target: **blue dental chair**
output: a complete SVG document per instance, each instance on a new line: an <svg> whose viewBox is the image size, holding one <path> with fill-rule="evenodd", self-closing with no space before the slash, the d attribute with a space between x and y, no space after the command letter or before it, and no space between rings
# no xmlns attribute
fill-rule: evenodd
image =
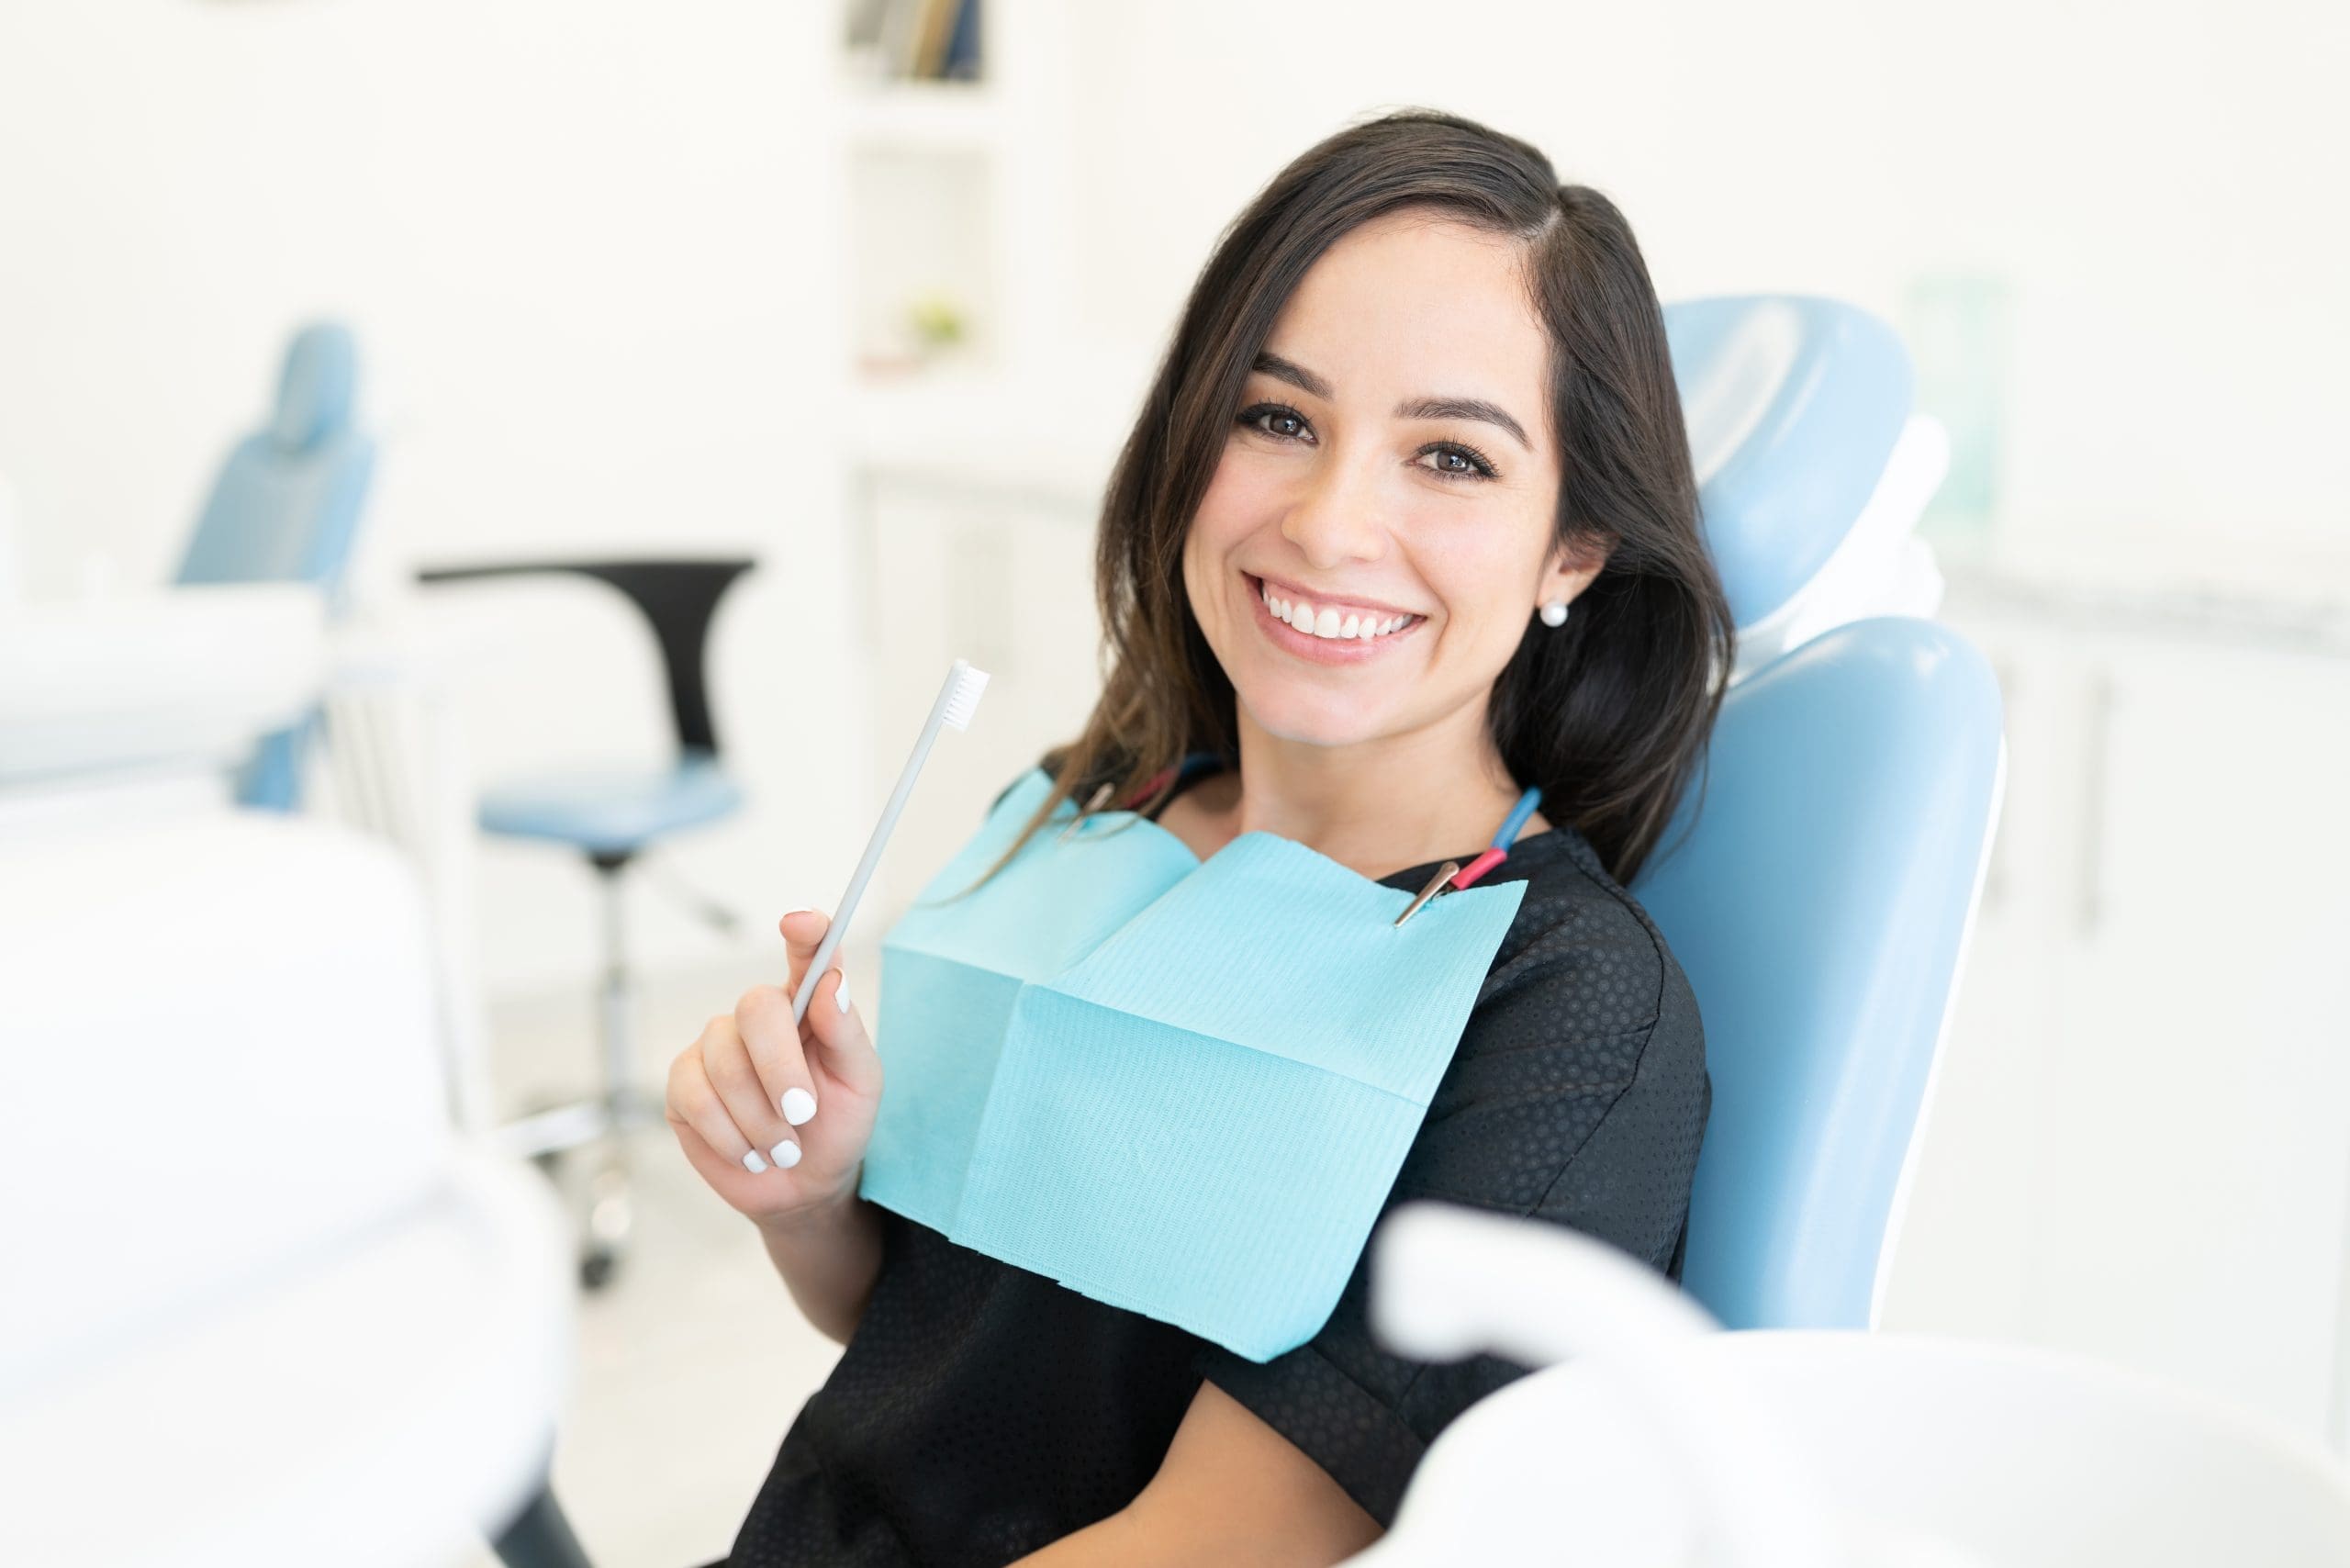
<svg viewBox="0 0 2350 1568"><path fill-rule="evenodd" d="M1951 628L1914 614L1862 614L1785 647L1765 644L1754 666L1742 655L1715 728L1705 787L1691 790L1630 889L1664 933L1699 999L1715 1098L1693 1188L1683 1286L1729 1329L1875 1327L1911 1162L1984 875L2006 776L2000 695L1986 657ZM1909 356L1890 327L1855 308L1817 297L1756 297L1691 300L1664 312L1697 467L1707 536L1740 631L1781 628L1860 529L1897 489L1920 508L1940 475L1939 430L1912 419Z"/></svg>
<svg viewBox="0 0 2350 1568"><path fill-rule="evenodd" d="M285 581L308 583L325 591L330 613L342 609L345 579L373 473L375 445L352 421L358 356L352 333L339 322L324 321L305 326L293 337L284 359L275 402L267 424L235 445L217 479L175 577L182 585ZM315 711L295 725L265 739L239 778L239 801L248 807L288 811L297 800L301 765L320 722Z"/></svg>

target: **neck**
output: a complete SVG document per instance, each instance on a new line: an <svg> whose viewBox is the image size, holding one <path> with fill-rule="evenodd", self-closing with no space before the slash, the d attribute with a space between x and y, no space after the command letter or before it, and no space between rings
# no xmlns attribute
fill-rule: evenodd
<svg viewBox="0 0 2350 1568"><path fill-rule="evenodd" d="M1485 734L1483 706L1471 706L1421 729L1337 747L1283 739L1261 729L1243 707L1237 713L1240 763L1237 784L1225 784L1224 812L1232 834L1262 830L1291 838L1373 879L1409 867L1478 849L1488 844L1520 792Z"/></svg>

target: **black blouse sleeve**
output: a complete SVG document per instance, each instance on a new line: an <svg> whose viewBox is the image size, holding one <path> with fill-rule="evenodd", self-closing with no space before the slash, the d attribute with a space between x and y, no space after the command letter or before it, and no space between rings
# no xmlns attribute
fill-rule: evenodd
<svg viewBox="0 0 2350 1568"><path fill-rule="evenodd" d="M1495 967L1382 1211L1422 1196L1567 1226L1616 1245L1677 1281L1691 1181L1711 1100L1694 994L1651 924L1628 902L1588 903ZM1427 1445L1461 1410L1529 1370L1490 1354L1453 1363L1420 1363L1391 1354L1374 1341L1365 1318L1368 1261L1360 1258L1328 1321L1311 1340L1262 1364L1210 1343L1195 1356L1195 1369L1307 1453L1382 1526L1392 1525L1404 1486Z"/></svg>

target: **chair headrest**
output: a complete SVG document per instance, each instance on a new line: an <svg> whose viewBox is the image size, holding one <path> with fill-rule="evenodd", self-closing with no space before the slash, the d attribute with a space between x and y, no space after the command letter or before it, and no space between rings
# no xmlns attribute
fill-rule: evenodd
<svg viewBox="0 0 2350 1568"><path fill-rule="evenodd" d="M1739 628L1753 625L1786 603L1821 569L1863 512L1911 412L1914 383L1909 356L1893 328L1852 305L1818 297L1756 295L1694 299L1664 307L1665 324L1701 494L1706 535Z"/></svg>
<svg viewBox="0 0 2350 1568"><path fill-rule="evenodd" d="M285 353L276 403L268 431L272 444L287 453L303 452L349 425L356 375L356 350L352 334L339 322L319 322L308 325L296 335Z"/></svg>

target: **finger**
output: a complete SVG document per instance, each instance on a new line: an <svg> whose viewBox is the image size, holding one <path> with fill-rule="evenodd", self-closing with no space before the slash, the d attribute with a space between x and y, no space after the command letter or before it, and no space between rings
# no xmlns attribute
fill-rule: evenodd
<svg viewBox="0 0 2350 1568"><path fill-rule="evenodd" d="M773 1014L780 1002L784 1025L789 1025L789 1003L774 987L747 991L735 1014L706 1029L700 1042L705 1074L736 1128L745 1137L766 1162L787 1168L799 1162L800 1149L755 1067L742 1031L744 1018L763 1019L771 1030Z"/></svg>
<svg viewBox="0 0 2350 1568"><path fill-rule="evenodd" d="M789 978L785 989L795 995L809 965L829 929L829 916L822 911L809 909L790 912L779 919L778 927L787 943Z"/></svg>
<svg viewBox="0 0 2350 1568"><path fill-rule="evenodd" d="M818 1048L818 1063L847 1089L867 1098L879 1095L882 1081L881 1062L853 1000L845 998L846 980L843 969L828 969L810 1003L805 1021Z"/></svg>
<svg viewBox="0 0 2350 1568"><path fill-rule="evenodd" d="M723 1197L737 1183L755 1180L741 1164L731 1164L724 1157L711 1148L706 1139L673 1108L666 1118L688 1163L706 1183Z"/></svg>
<svg viewBox="0 0 2350 1568"><path fill-rule="evenodd" d="M764 1120L757 1124L760 1137L768 1144L769 1158L779 1164L796 1160L793 1152L780 1152L789 1127L804 1124L815 1114L819 1089L804 1054L800 1029L793 1023L791 994L779 987L752 987L738 1002L734 1020L752 1077L745 1092L757 1100Z"/></svg>
<svg viewBox="0 0 2350 1568"><path fill-rule="evenodd" d="M667 1097L669 1109L729 1164L757 1175L770 1168L766 1156L739 1127L707 1073L705 1043L713 1033L723 1031L731 1035L733 1025L730 1016L713 1018L698 1042L673 1062Z"/></svg>

